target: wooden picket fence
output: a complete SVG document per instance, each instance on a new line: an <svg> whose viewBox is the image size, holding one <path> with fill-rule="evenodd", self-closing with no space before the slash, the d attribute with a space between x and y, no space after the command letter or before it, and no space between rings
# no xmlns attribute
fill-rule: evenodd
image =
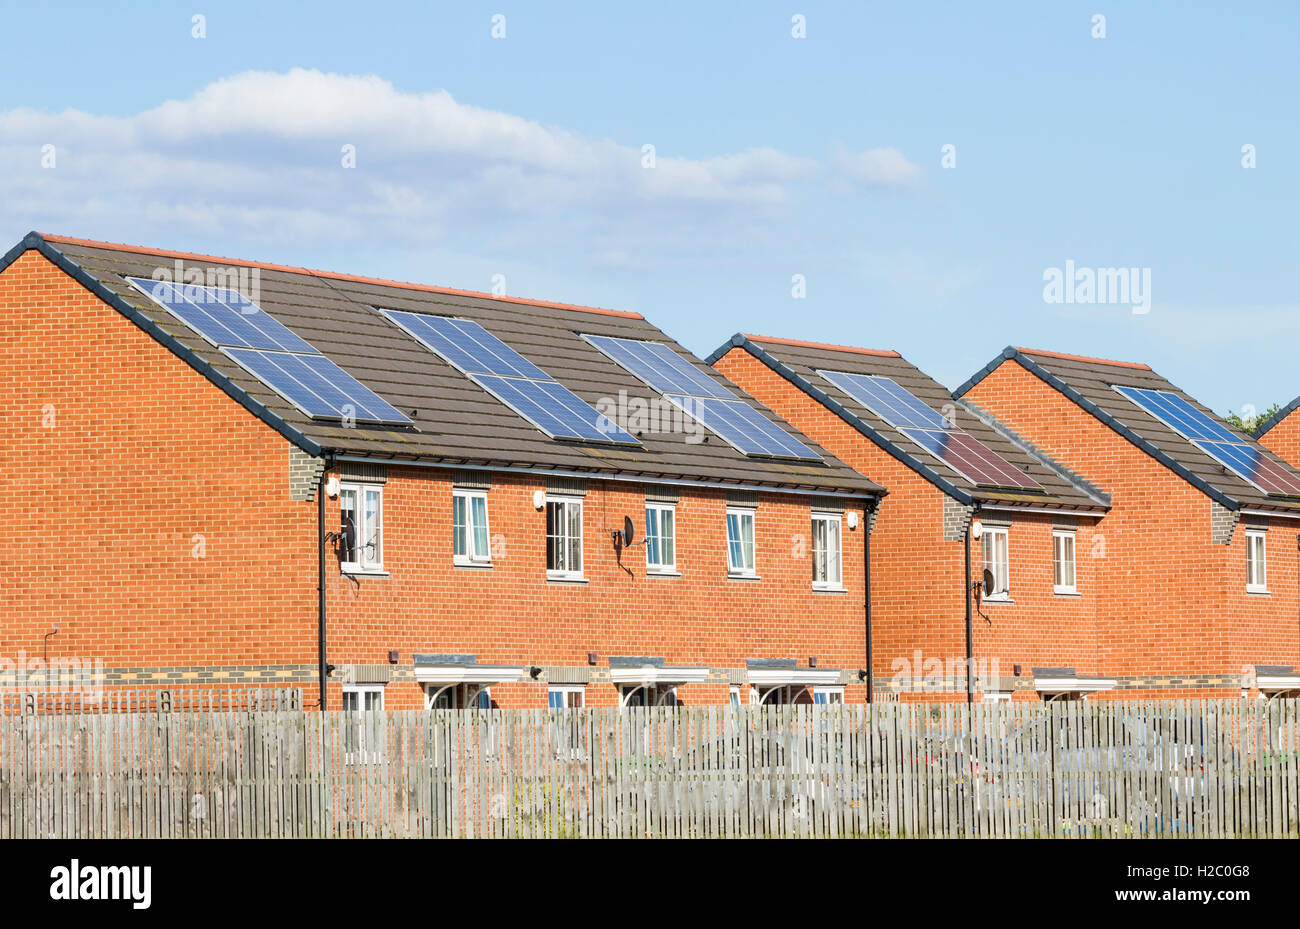
<svg viewBox="0 0 1300 929"><path fill-rule="evenodd" d="M0 837L926 837L1227 837L1300 835L1300 700L1267 701L1077 702L1047 704L703 707L645 709L414 711L362 714L297 710L14 715L0 718Z"/></svg>

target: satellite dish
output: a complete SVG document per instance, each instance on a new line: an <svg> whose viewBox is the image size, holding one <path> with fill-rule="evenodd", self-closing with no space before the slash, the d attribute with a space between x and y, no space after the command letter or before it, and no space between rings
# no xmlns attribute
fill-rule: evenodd
<svg viewBox="0 0 1300 929"><path fill-rule="evenodd" d="M983 572L983 583L982 585L985 597L993 595L996 580L992 571L986 568Z"/></svg>
<svg viewBox="0 0 1300 929"><path fill-rule="evenodd" d="M625 517L622 534L624 546L630 546L634 540L635 532L634 523L630 517Z"/></svg>

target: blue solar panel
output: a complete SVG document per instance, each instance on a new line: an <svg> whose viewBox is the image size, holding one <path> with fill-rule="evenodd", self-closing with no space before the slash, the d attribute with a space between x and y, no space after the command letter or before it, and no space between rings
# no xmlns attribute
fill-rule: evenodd
<svg viewBox="0 0 1300 929"><path fill-rule="evenodd" d="M665 394L675 393L689 396L734 399L733 393L669 347L661 343L601 336L585 335L587 341L639 378L658 391Z"/></svg>
<svg viewBox="0 0 1300 929"><path fill-rule="evenodd" d="M1115 385L1116 391L1188 439L1195 446L1266 493L1300 497L1300 479L1265 454L1260 448L1243 440L1174 392Z"/></svg>
<svg viewBox="0 0 1300 929"><path fill-rule="evenodd" d="M1214 441L1240 443L1241 439L1173 392L1123 386L1116 386L1116 390L1130 400L1173 428L1185 437L1192 440L1200 439Z"/></svg>
<svg viewBox="0 0 1300 929"><path fill-rule="evenodd" d="M852 373L820 370L819 374L851 396L868 409L897 428L948 429L953 425L889 377L873 376Z"/></svg>
<svg viewBox="0 0 1300 929"><path fill-rule="evenodd" d="M198 285L182 285L136 278L127 278L133 285L216 346L249 348L306 353L317 353L316 349L241 294L232 290L210 288Z"/></svg>
<svg viewBox="0 0 1300 929"><path fill-rule="evenodd" d="M580 398L554 380L543 381L492 375L472 374L470 378L552 437L587 441L639 445L638 441L614 422L596 411Z"/></svg>
<svg viewBox="0 0 1300 929"><path fill-rule="evenodd" d="M408 418L323 355L228 347L222 350L231 358L309 416L347 420L402 424L411 422Z"/></svg>
<svg viewBox="0 0 1300 929"><path fill-rule="evenodd" d="M474 382L553 438L638 445L638 440L474 321L402 311L380 310L383 314L421 343L467 375Z"/></svg>
<svg viewBox="0 0 1300 929"><path fill-rule="evenodd" d="M553 380L543 371L474 321L450 317L437 316L401 311L383 310L384 314L428 347L466 374L486 374L542 380Z"/></svg>
<svg viewBox="0 0 1300 929"><path fill-rule="evenodd" d="M745 455L787 458L803 460L821 460L818 454L770 420L744 401L732 399L690 397L678 394L666 394L665 397Z"/></svg>

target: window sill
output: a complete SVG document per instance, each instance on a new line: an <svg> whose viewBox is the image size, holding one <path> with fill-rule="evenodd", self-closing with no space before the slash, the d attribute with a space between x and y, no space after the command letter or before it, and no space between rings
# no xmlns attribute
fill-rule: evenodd
<svg viewBox="0 0 1300 929"><path fill-rule="evenodd" d="M1058 597L1080 597L1081 593L1075 589L1054 589L1054 595Z"/></svg>
<svg viewBox="0 0 1300 929"><path fill-rule="evenodd" d="M1016 601L1008 597L983 597L980 601L982 605L1014 605Z"/></svg>
<svg viewBox="0 0 1300 929"><path fill-rule="evenodd" d="M547 578L547 583L562 584L570 584L581 585L589 582L584 576L576 575L564 575L548 573Z"/></svg>
<svg viewBox="0 0 1300 929"><path fill-rule="evenodd" d="M646 577L678 578L682 576L681 573L675 570L667 570L648 568L646 571Z"/></svg>
<svg viewBox="0 0 1300 929"><path fill-rule="evenodd" d="M385 578L390 576L389 572L379 569L364 569L343 567L340 572L345 576L352 577L362 577Z"/></svg>
<svg viewBox="0 0 1300 929"><path fill-rule="evenodd" d="M1271 592L1267 589L1255 589L1247 588L1246 593L1251 596L1261 596L1266 597L1271 596Z"/></svg>
<svg viewBox="0 0 1300 929"><path fill-rule="evenodd" d="M744 573L728 572L728 580L760 581L762 579L759 575L752 573Z"/></svg>
<svg viewBox="0 0 1300 929"><path fill-rule="evenodd" d="M820 593L846 593L847 589L841 585L832 586L830 585L821 585L813 584L812 591Z"/></svg>
<svg viewBox="0 0 1300 929"><path fill-rule="evenodd" d="M453 566L457 568L465 568L477 570L490 570L493 566L492 562L479 562L464 560L454 560Z"/></svg>

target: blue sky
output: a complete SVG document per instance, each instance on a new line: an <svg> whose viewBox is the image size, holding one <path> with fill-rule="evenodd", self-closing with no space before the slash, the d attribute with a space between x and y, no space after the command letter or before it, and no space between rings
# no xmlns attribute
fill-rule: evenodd
<svg viewBox="0 0 1300 929"><path fill-rule="evenodd" d="M1293 283L1300 133L1295 116L1297 4L1123 3L750 3L698 10L695 4L216 4L13 5L0 38L0 238L12 243L30 229L487 290L501 274L509 294L638 310L702 356L737 330L894 349L954 388L1008 343L1146 362L1219 411L1288 401L1300 392L1295 352L1300 305ZM1070 260L1078 267L1151 269L1150 313L1134 314L1128 305L1045 303L1043 273ZM805 16L806 38L791 37L793 14ZM805 277L806 298L791 297L793 275ZM492 38L493 15L505 15L505 38ZM1105 38L1092 37L1094 13L1105 15ZM206 38L192 38L194 14L203 14ZM941 166L943 146L955 146L955 168ZM1245 144L1255 146L1256 167L1241 166ZM355 168L343 168L343 145L355 146ZM655 167L642 165L645 144L654 145Z"/></svg>

